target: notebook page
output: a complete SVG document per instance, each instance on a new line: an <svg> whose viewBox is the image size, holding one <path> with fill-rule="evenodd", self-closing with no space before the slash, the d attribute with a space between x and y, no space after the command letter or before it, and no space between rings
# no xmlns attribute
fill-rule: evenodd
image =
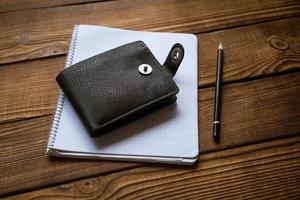
<svg viewBox="0 0 300 200"><path fill-rule="evenodd" d="M185 56L174 79L181 91L177 96L177 102L160 110L97 138L91 138L74 110L67 99L65 98L60 120L55 139L52 148L57 150L61 150L71 152L82 152L107 155L124 155L145 156L176 157L191 158L198 155L198 122L197 117L198 113L197 106L197 40L195 36L190 34L164 33L157 33L139 32L85 25L80 25L77 37L72 64L110 49L133 41L140 40L145 42L159 62L163 63L173 45L178 42L184 46L185 50Z"/></svg>

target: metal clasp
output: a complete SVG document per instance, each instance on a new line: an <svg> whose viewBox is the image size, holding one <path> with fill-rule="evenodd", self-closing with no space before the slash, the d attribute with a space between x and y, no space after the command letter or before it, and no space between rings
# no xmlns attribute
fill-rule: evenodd
<svg viewBox="0 0 300 200"><path fill-rule="evenodd" d="M148 75L152 73L152 67L150 65L146 64L143 64L139 65L138 69L140 73L144 75Z"/></svg>

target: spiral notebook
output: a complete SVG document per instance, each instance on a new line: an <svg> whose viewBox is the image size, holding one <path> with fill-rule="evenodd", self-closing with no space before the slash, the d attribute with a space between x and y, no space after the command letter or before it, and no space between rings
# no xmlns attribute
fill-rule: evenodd
<svg viewBox="0 0 300 200"><path fill-rule="evenodd" d="M174 79L180 89L176 103L175 103L132 122L101 136L94 138L90 137L86 129L68 100L61 91L58 98L57 108L55 112L48 143L47 150L47 155L75 158L102 159L109 160L119 160L178 164L192 164L197 160L199 151L198 138L198 114L197 91L197 65L198 49L197 37L192 34L148 32L133 31L106 27L85 25L77 25L74 29L65 68L87 58L108 50L133 41L141 40L145 42L159 62L162 63L167 56L168 52L175 43L181 43L185 49L185 56Z"/></svg>

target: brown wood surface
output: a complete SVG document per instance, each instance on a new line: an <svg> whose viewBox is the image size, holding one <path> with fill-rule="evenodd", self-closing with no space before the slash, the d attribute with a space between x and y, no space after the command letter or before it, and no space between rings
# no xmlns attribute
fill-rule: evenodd
<svg viewBox="0 0 300 200"><path fill-rule="evenodd" d="M298 102L300 102L300 72L263 79L224 85L223 90L224 101L222 103L223 108L222 113L222 133L219 144L214 143L211 136L214 92L213 88L204 88L199 90L199 98L200 152L202 153L220 150L271 139L289 136L299 133L300 127L300 108ZM45 154L45 150L52 116L47 116L0 125L0 164L0 182L5 182L5 185L0 185L0 194L42 186L80 178L108 172L112 170L117 170L137 165L134 163L121 163L99 162L95 161L87 162L69 160L61 159L57 162L49 160ZM285 115L284 112L289 113Z"/></svg>
<svg viewBox="0 0 300 200"><path fill-rule="evenodd" d="M183 32L200 33L232 27L300 15L300 1L296 0L285 1L283 0L249 0L246 4L244 0L227 1L211 0L202 0L200 3L198 0L179 2L175 0L146 1L132 0L122 0L122 2L117 1L96 3L40 9L28 10L16 12L11 12L0 14L1 22L6 22L0 25L0 64L64 54L66 53L74 24L80 24L84 23L116 27L127 28L138 30Z"/></svg>
<svg viewBox="0 0 300 200"><path fill-rule="evenodd" d="M105 2L90 0L64 0L44 1L28 0L22 1L0 1L0 196L15 199L62 199L67 198L94 199L220 199L297 199L300 195L300 153L300 28L300 1L294 0L258 0L242 1L195 0L189 1L163 0L159 1L120 0ZM139 30L185 32L197 34L199 41L199 108L200 152L199 161L195 166L189 167L144 164L135 162L120 162L51 158L44 155L59 88L55 82L55 76L63 68L73 26L81 23L101 25ZM221 141L218 144L213 141L211 135L212 127L216 49L221 40L225 48Z"/></svg>
<svg viewBox="0 0 300 200"><path fill-rule="evenodd" d="M199 107L200 139L200 146L201 152L212 151L243 145L269 139L291 135L299 133L300 127L300 72L262 79L232 84L224 85L222 89L223 94L222 109L221 117L222 121L220 143L214 143L211 135L212 129L214 102L214 88L199 89Z"/></svg>
<svg viewBox="0 0 300 200"><path fill-rule="evenodd" d="M48 59L36 60L27 62L23 62L0 66L0 123L4 123L9 122L52 114L56 105L59 88L55 80L56 75L64 68L65 62L65 57L57 57Z"/></svg>
<svg viewBox="0 0 300 200"><path fill-rule="evenodd" d="M0 125L0 147L1 151L0 162L0 195L26 190L62 182L73 180L98 174L98 175L110 173L115 171L129 168L140 165L139 163L129 162L117 162L105 161L87 160L69 159L50 157L46 156L46 147L49 134L49 129L52 122L52 116L47 116L10 123L7 123Z"/></svg>
<svg viewBox="0 0 300 200"><path fill-rule="evenodd" d="M133 199L137 200L142 199L253 199L257 198L261 199L265 198L272 199L299 199L300 193L300 154L299 150L300 146L300 135L290 138L282 139L264 143L240 147L215 153L202 154L198 164L192 167L146 166L140 168L119 172L104 176L95 177L49 188L15 196L9 199L43 199L54 198L59 199L71 197L78 199L101 199L105 200L124 199Z"/></svg>
<svg viewBox="0 0 300 200"><path fill-rule="evenodd" d="M86 3L93 2L102 1L106 1L104 0L53 0L49 1L33 0L22 0L22 2L21 4L19 0L8 0L10 1L5 0L1 0L0 3L0 13L16 11L23 10L34 9L39 8L56 7L60 6L73 5Z"/></svg>
<svg viewBox="0 0 300 200"><path fill-rule="evenodd" d="M199 71L199 86L202 87L212 86L215 80L216 48L221 40L224 47L224 58L223 81L226 82L238 81L273 75L280 72L284 72L299 69L300 67L300 28L296 28L300 23L300 17L269 22L256 25L252 25L248 26L202 34L198 34L199 44L199 58L200 62Z"/></svg>
<svg viewBox="0 0 300 200"><path fill-rule="evenodd" d="M223 72L224 82L240 81L246 79L256 78L299 69L300 67L300 52L299 48L300 36L300 29L294 29L300 22L300 18L286 19L248 26L209 33L198 34L199 46L199 88L207 87L213 85L215 78L215 60L216 48L219 41L223 42L226 50L225 55L224 71ZM55 106L58 92L58 87L55 81L55 77L63 68L65 61L65 56L51 58L17 63L4 65L0 67L0 94L2 94L0 100L0 123L47 115L52 114Z"/></svg>

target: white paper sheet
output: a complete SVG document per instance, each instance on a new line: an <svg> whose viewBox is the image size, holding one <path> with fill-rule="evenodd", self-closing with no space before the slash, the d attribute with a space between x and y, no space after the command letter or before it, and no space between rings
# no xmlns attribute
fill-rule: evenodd
<svg viewBox="0 0 300 200"><path fill-rule="evenodd" d="M56 113L57 127L52 126L47 153L54 155L72 157L81 157L121 160L136 160L152 162L162 162L182 164L192 164L197 158L199 150L198 139L198 121L197 117L198 113L197 92L197 63L198 51L197 36L190 34L142 32L124 30L104 27L84 25L77 26L77 35L73 36L75 41L70 48L75 48L72 56L72 64L76 63L87 58L108 50L133 41L140 40L145 42L159 62L163 63L167 56L172 46L176 43L180 43L184 46L185 52L185 56L174 78L174 79L180 90L177 96L177 101L173 104L153 113L97 138L91 138L74 110L66 98L64 100L62 109L58 116Z"/></svg>

